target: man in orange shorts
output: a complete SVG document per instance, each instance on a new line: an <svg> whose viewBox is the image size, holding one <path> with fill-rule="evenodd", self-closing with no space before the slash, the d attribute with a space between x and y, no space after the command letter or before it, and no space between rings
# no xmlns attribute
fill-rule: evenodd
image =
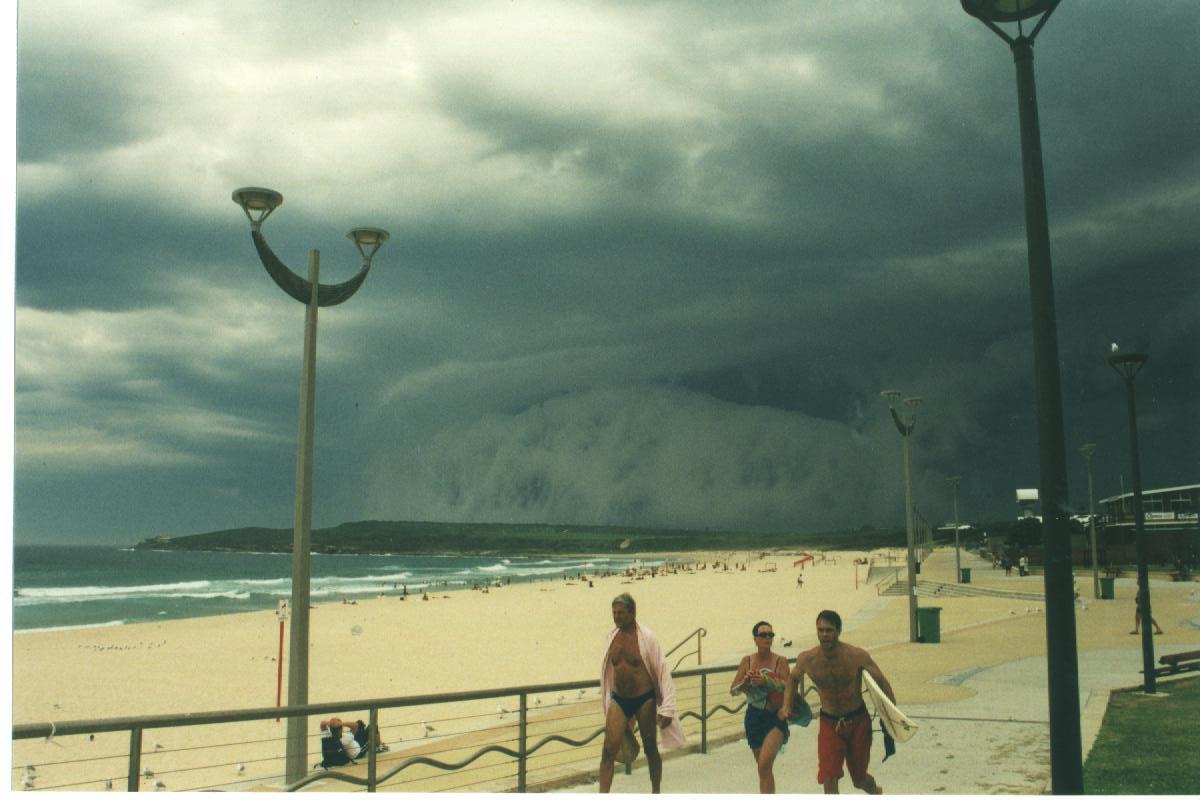
<svg viewBox="0 0 1200 800"><path fill-rule="evenodd" d="M848 769L853 785L869 794L882 794L882 789L868 771L872 732L871 719L862 699L861 672L866 669L891 701L896 702L891 686L867 651L839 640L843 621L835 611L823 610L817 617L816 624L819 646L799 654L786 684L784 700L779 712L780 719L787 720L792 714L792 704L798 692L803 697L803 684L806 673L817 689L821 703L818 749L819 763L817 781L823 784L825 794L838 793L838 783L843 774L843 761Z"/></svg>

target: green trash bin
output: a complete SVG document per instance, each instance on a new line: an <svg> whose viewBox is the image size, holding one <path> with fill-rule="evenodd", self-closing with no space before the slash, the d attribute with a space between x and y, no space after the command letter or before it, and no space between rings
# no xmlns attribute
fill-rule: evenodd
<svg viewBox="0 0 1200 800"><path fill-rule="evenodd" d="M960 568L960 583L967 584L971 583L971 568Z"/></svg>
<svg viewBox="0 0 1200 800"><path fill-rule="evenodd" d="M918 607L917 611L918 631L918 641L925 643L940 643L940 615L941 607Z"/></svg>
<svg viewBox="0 0 1200 800"><path fill-rule="evenodd" d="M1114 585L1115 577L1100 577L1100 587L1101 599L1112 600L1115 596Z"/></svg>

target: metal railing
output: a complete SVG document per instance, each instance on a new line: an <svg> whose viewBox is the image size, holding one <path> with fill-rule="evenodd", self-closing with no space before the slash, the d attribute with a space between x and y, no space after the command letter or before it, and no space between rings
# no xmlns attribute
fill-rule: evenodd
<svg viewBox="0 0 1200 800"><path fill-rule="evenodd" d="M418 754L402 759L390 754L387 764L380 765L375 747L367 747L366 770L316 771L281 788L293 792L320 780L330 779L364 787L370 792L419 764L446 773L462 770L488 754L497 753L516 763L515 791L527 791L530 758L551 743L561 743L572 749L585 746L604 734L604 726L586 728L576 735L572 730L548 733L534 743L530 741L530 697L549 693L596 689L600 682L593 680L521 686L447 694L365 699L281 707L22 724L12 726L12 741L118 732L129 732L125 788L131 792L138 791L143 778L154 774L142 768L143 738L146 731L311 716L330 716L351 709L367 710L372 730L379 730L380 710L433 706L501 698L517 698L515 739L483 744L459 760L446 760ZM691 719L699 721L700 753L708 752L709 720L719 712L737 714L744 706L744 701L731 708L723 704L708 705L708 676L736 671L736 666L726 665L672 672L680 698L679 683L697 679L699 692L691 709L679 713L680 720ZM704 628L699 628L683 641L705 636Z"/></svg>
<svg viewBox="0 0 1200 800"><path fill-rule="evenodd" d="M701 639L708 634L705 628L699 627L676 645L666 652L664 659L668 658L690 640L694 637L696 640L696 650L687 653L680 657L673 669L673 671L678 669L683 660L692 655L696 655L698 664L702 666Z"/></svg>

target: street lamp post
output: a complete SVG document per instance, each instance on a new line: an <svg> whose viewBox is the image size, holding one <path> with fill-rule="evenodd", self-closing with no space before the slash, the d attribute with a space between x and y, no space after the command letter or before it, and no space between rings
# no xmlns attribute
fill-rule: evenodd
<svg viewBox="0 0 1200 800"><path fill-rule="evenodd" d="M1101 595L1098 568L1098 558L1094 508L1092 457L1097 445L1088 442L1079 449L1084 456L1086 462L1088 477L1089 515L1091 558L1093 573L1094 599L1100 599Z"/></svg>
<svg viewBox="0 0 1200 800"><path fill-rule="evenodd" d="M964 10L987 26L1010 46L1016 69L1021 148L1024 179L1025 212L1039 438L1039 496L1042 501L1050 732L1051 782L1054 794L1083 794L1082 755L1079 713L1079 686L1072 569L1061 390L1044 175L1033 61L1033 42L1061 0L959 0ZM1008 35L998 23L1017 23L1017 38ZM1023 22L1042 15L1029 34L1024 33Z"/></svg>
<svg viewBox="0 0 1200 800"><path fill-rule="evenodd" d="M955 476L946 479L953 489L954 511L954 522L955 526L954 530L956 569L956 582L962 583L962 574L960 554L958 494L958 487L961 477Z"/></svg>
<svg viewBox="0 0 1200 800"><path fill-rule="evenodd" d="M1136 607L1141 616L1141 626L1143 661L1143 692L1152 694L1156 692L1156 684L1150 590L1145 545L1143 502L1140 473L1140 459L1138 443L1134 378L1148 359L1143 353L1115 353L1108 358L1110 364L1122 378L1126 386L1129 423L1135 522L1135 543L1138 566L1138 591L1141 598Z"/></svg>
<svg viewBox="0 0 1200 800"><path fill-rule="evenodd" d="M901 397L901 392L894 390L886 390L880 393L888 402L892 418L903 439L903 470L905 490L907 561L907 574L910 642L918 642L917 595L917 586L915 564L915 524L911 477L911 456L910 437L915 426L915 409L923 399L919 397L904 398L903 402L914 410L908 422L901 419L895 408L895 401Z"/></svg>
<svg viewBox="0 0 1200 800"><path fill-rule="evenodd" d="M261 223L284 201L281 193L256 187L247 187L233 191L233 199L245 212L251 223L252 240L266 270L279 287L306 307L300 401L294 523L290 634L288 672L288 706L308 703L308 679L311 529L312 515L312 462L315 410L317 307L336 305L346 301L361 287L370 269L372 258L389 236L386 231L375 228L356 228L347 233L362 255L362 266L355 276L343 284L323 285L319 283L319 250L309 251L307 281L295 274L276 257L261 234ZM286 781L293 782L304 776L307 764L306 732L308 718L292 715L287 722Z"/></svg>

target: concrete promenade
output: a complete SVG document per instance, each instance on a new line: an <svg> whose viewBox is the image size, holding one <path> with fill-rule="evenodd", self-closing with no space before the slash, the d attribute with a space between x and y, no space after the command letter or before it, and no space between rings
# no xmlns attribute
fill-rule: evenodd
<svg viewBox="0 0 1200 800"><path fill-rule="evenodd" d="M881 598L880 616L891 620L893 639L881 638L878 626L848 624L842 638L869 648L895 686L901 706L922 728L884 764L882 740L876 735L870 770L887 794L1041 794L1049 791L1049 735L1044 615L1037 606L1021 600L989 622L942 627L942 644L907 643L905 596ZM1140 685L1141 653L1138 638L1127 635L1132 623L1133 580L1119 579L1116 601L1085 600L1077 612L1082 741L1085 757L1098 733L1111 689ZM757 793L757 777L752 757L743 740L715 747L707 754L690 753L665 760L664 793ZM1155 583L1155 616L1167 629L1167 634L1156 638L1156 655L1200 648L1200 585ZM777 757L774 772L779 793L821 793L816 777L816 725L794 729L788 747ZM1007 577L973 555L964 561L983 584L1028 592L1040 590L1042 576ZM624 793L648 793L649 783L643 760L639 761L628 777L619 764L612 791ZM933 580L953 580L953 548L936 552L924 567L923 576ZM597 790L594 780L561 791L586 792ZM1090 596L1091 575L1079 572L1079 587ZM955 697L913 703L942 691L954 691ZM961 604L976 600L995 614L995 602L969 598L954 601ZM1159 681L1160 694L1169 702L1170 681ZM925 669L914 673L899 666L924 663ZM952 652L966 642L966 662ZM842 782L842 792L856 792L846 776ZM939 601L921 597L921 606L938 605ZM899 613L883 614L887 606L900 606ZM795 645L812 646L802 637ZM799 647L783 651L792 657Z"/></svg>

